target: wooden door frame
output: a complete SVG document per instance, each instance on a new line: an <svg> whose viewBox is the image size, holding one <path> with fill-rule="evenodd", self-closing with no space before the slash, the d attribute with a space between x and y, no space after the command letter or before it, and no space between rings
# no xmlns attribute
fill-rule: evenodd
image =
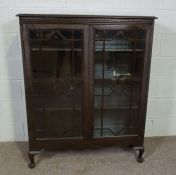
<svg viewBox="0 0 176 175"><path fill-rule="evenodd" d="M90 111L91 115L89 116L91 117L90 122L92 131L92 138L95 139L93 136L94 124L94 34L96 29L105 30L116 30L120 29L122 30L126 30L133 29L131 30L140 29L145 30L146 34L145 43L145 50L143 56L143 71L141 74L142 80L140 84L141 84L140 100L139 105L138 117L136 123L137 121L137 136L139 140L138 141L138 146L142 146L144 141L145 124L146 118L147 101L148 95L148 89L150 73L151 53L152 49L153 29L153 23L149 24L120 24L112 25L106 24L96 25L90 25L90 42L89 47L90 45L89 54L90 54L89 63L90 68L89 73L89 83L90 93L89 91L90 98L90 106L91 104ZM97 138L102 138L106 139L106 137L101 136ZM128 136L135 136L133 135L126 135L123 137ZM118 139L118 136L113 137Z"/></svg>
<svg viewBox="0 0 176 175"><path fill-rule="evenodd" d="M29 32L30 30L51 29L49 30L56 29L78 29L83 30L84 35L84 39L83 60L83 66L82 64L83 70L83 95L82 93L83 99L82 109L83 129L83 135L82 139L89 138L90 133L89 129L88 120L87 122L88 117L89 105L86 104L89 95L88 92L88 43L88 37L89 39L88 30L88 25L82 25L84 24L79 25L67 24L23 24L21 27L21 39L23 50L23 68L24 72L26 101L27 113L28 128L29 144L32 145L30 144L31 140L33 142L38 140L36 137L35 121L34 104L34 100L32 97L33 92L32 87L33 89L32 80L31 64L30 57L30 51ZM77 137L74 138L77 139ZM52 139L55 140L55 138ZM31 147L32 150L32 146L29 147Z"/></svg>

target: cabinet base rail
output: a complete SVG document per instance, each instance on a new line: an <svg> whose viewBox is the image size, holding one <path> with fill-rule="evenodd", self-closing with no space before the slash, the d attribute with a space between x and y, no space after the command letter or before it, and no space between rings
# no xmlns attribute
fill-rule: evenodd
<svg viewBox="0 0 176 175"><path fill-rule="evenodd" d="M36 164L35 157L36 155L40 155L43 151L44 153L44 149L43 149L39 151L30 151L28 152L29 162L28 167L32 169L35 168ZM144 146L136 147L132 147L134 146L130 144L129 146L135 150L135 153L139 152L138 153L137 155L136 153L136 158L137 162L142 163L144 161L143 156L144 150Z"/></svg>

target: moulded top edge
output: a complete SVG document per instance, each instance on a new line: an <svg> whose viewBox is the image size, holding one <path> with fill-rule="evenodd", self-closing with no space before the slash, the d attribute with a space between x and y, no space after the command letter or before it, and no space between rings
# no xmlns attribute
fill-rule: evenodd
<svg viewBox="0 0 176 175"><path fill-rule="evenodd" d="M71 17L74 18L110 18L114 19L112 18L117 19L158 19L157 17L153 16L116 16L100 15L77 15L73 14L75 15L68 14L70 15L60 14L18 14L15 16L24 17L40 18L51 18L55 17L64 18L70 17L69 18Z"/></svg>

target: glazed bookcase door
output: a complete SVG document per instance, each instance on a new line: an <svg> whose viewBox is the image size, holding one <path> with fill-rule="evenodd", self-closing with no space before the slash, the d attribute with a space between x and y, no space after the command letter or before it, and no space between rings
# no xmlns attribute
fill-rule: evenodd
<svg viewBox="0 0 176 175"><path fill-rule="evenodd" d="M29 56L27 60L29 64L26 67L27 73L30 78L27 79L31 82L26 82L29 86L30 91L29 92L31 100L31 107L30 109L32 114L29 119L33 124L32 137L35 139L58 138L81 138L85 136L84 127L86 127L84 124L84 101L85 97L84 93L85 89L86 74L84 69L86 62L85 50L86 48L85 33L86 27L82 25L72 26L74 25L28 25L26 34L29 42L29 44L26 48L28 49Z"/></svg>
<svg viewBox="0 0 176 175"><path fill-rule="evenodd" d="M146 34L146 30L138 27L126 26L119 27L115 26L114 27L102 26L95 26L93 30L93 35L94 51L93 53L94 71L94 137L104 137L113 136L115 137L129 135L138 135L138 125L140 109L140 102L144 60L145 52Z"/></svg>

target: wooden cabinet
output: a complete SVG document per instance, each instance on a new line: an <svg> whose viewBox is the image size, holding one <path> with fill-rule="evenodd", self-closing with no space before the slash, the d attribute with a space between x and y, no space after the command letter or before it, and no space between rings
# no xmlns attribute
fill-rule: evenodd
<svg viewBox="0 0 176 175"><path fill-rule="evenodd" d="M19 14L23 57L24 72L27 112L29 140L29 156L31 168L35 166L34 155L43 150L77 149L101 146L122 145L130 145L140 152L137 159L140 163L142 161L144 134L148 88L152 43L154 21L155 17L99 16L59 15L41 15Z"/></svg>

